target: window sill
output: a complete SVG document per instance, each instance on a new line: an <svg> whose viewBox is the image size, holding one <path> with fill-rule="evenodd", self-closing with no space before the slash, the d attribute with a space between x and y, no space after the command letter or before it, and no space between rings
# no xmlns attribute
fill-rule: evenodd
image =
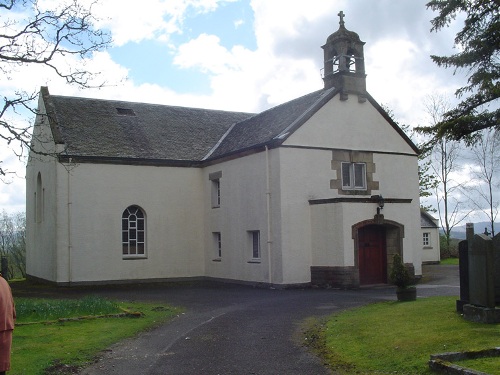
<svg viewBox="0 0 500 375"><path fill-rule="evenodd" d="M261 260L259 259L254 259L250 260L246 263L253 264L260 264L261 262Z"/></svg>
<svg viewBox="0 0 500 375"><path fill-rule="evenodd" d="M430 250L428 249L433 249L433 247L431 246L423 246L423 249Z"/></svg>
<svg viewBox="0 0 500 375"><path fill-rule="evenodd" d="M212 259L213 262L220 262L223 260L220 258L215 258L217 259Z"/></svg>
<svg viewBox="0 0 500 375"><path fill-rule="evenodd" d="M125 260L134 260L147 259L147 256L141 255L138 255L134 256L123 256L122 259Z"/></svg>

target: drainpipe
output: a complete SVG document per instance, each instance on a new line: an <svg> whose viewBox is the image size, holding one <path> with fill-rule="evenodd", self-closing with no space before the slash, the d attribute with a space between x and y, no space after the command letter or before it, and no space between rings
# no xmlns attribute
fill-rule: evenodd
<svg viewBox="0 0 500 375"><path fill-rule="evenodd" d="M67 198L67 227L68 249L68 281L71 286L72 280L72 249L71 226L71 207L72 203L71 198L71 188L70 173L70 169L68 166L67 171L67 193L68 191ZM71 157L68 162L71 163Z"/></svg>
<svg viewBox="0 0 500 375"><path fill-rule="evenodd" d="M266 154L266 198L267 220L267 245L268 261L269 283L272 287L272 258L271 254L272 248L272 229L271 200L270 177L269 150L268 145L265 146Z"/></svg>

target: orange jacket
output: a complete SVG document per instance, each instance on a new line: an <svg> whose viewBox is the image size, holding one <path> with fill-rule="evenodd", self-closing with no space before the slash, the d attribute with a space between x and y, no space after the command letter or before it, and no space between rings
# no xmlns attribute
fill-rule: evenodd
<svg viewBox="0 0 500 375"><path fill-rule="evenodd" d="M10 286L4 278L0 276L0 331L14 330L14 324L16 317L15 307L12 295Z"/></svg>

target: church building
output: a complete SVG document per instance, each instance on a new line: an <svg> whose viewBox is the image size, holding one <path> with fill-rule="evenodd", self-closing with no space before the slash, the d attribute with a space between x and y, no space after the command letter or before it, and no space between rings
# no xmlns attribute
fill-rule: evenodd
<svg viewBox="0 0 500 375"><path fill-rule="evenodd" d="M416 276L421 275L421 238L417 157L419 150L366 90L364 44L356 33L346 30L341 12L339 29L328 37L322 48L324 52L323 88L257 114L119 101L52 95L46 86L41 88L33 135L33 147L27 167L27 274L32 278L64 285L190 280L217 280L278 287L315 285L345 288L387 283L393 255L400 254L408 267Z"/></svg>

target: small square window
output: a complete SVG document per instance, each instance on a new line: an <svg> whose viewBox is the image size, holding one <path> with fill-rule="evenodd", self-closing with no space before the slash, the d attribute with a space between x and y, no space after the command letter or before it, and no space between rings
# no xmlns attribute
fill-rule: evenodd
<svg viewBox="0 0 500 375"><path fill-rule="evenodd" d="M341 164L342 180L342 188L345 190L366 190L366 163L352 163L344 162Z"/></svg>
<svg viewBox="0 0 500 375"><path fill-rule="evenodd" d="M423 246L430 246L430 233L428 232L424 232L423 235Z"/></svg>

